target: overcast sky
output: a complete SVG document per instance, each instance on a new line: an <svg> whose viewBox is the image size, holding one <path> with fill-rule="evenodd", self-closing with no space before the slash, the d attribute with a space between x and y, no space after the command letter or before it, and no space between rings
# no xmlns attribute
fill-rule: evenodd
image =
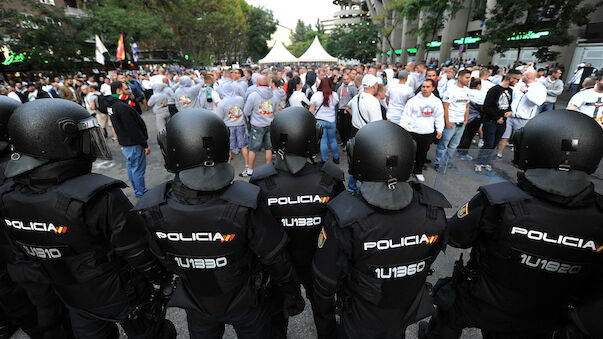
<svg viewBox="0 0 603 339"><path fill-rule="evenodd" d="M256 6L262 6L271 10L274 14L275 19L277 19L280 24L291 29L295 29L296 22L299 18L306 23L315 26L317 19L331 18L335 12L340 8L333 4L331 0L245 0L248 4Z"/></svg>

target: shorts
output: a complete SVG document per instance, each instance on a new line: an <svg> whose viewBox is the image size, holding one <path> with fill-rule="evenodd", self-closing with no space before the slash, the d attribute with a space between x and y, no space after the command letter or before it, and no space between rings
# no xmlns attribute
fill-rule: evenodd
<svg viewBox="0 0 603 339"><path fill-rule="evenodd" d="M513 133L522 128L526 125L529 120L527 119L522 119L510 117L506 120L506 128L504 133L502 136L503 139L510 139L513 134Z"/></svg>
<svg viewBox="0 0 603 339"><path fill-rule="evenodd" d="M96 115L95 116L99 124L102 129L105 129L106 126L112 127L112 123L110 119L108 114L100 113L96 113Z"/></svg>
<svg viewBox="0 0 603 339"><path fill-rule="evenodd" d="M228 127L230 132L230 150L240 149L249 145L249 139L247 129L245 124L240 126L236 126Z"/></svg>
<svg viewBox="0 0 603 339"><path fill-rule="evenodd" d="M270 136L270 126L262 127L258 127L251 125L249 146L249 150L255 152L259 152L263 150L263 149L267 150L271 150L272 148Z"/></svg>

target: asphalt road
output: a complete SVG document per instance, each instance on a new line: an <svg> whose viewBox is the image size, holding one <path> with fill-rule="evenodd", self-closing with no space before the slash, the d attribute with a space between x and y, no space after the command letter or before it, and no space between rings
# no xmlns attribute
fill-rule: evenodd
<svg viewBox="0 0 603 339"><path fill-rule="evenodd" d="M474 172L474 162L454 159L453 166L442 173L436 173L432 166L428 165L424 173L426 179L425 184L434 187L443 193L449 200L453 207L447 210L447 216L452 214L474 195L478 187L485 184L508 180L515 181L517 169L511 165L512 152L508 146L502 159L492 161L493 171ZM163 159L155 137L157 133L154 114L148 111L143 114L148 130L151 153L147 159L146 184L148 189L173 178L173 174L167 172L163 166ZM129 184L125 164L125 159L117 143L107 139L113 155L113 161L96 161L92 171L120 179ZM315 338L316 333L308 301L304 313L290 319L289 324L288 337L296 339ZM433 266L435 273L427 279L433 283L439 278L451 275L454 262L459 255L460 250L448 247L445 254L440 254ZM188 338L188 333L185 313L179 309L169 309L168 318L174 322L179 333L178 338ZM592 177L598 192L603 192L603 163ZM232 164L235 169L235 173L240 173L244 168L244 162L241 154L233 156ZM481 338L480 330L472 329L465 329L462 338ZM417 328L416 324L407 328L406 337L412 339L417 338ZM340 146L339 153L341 158L340 167L347 172L347 159L344 151ZM132 189L128 187L123 191L135 205L136 201ZM236 334L229 325L223 338L236 338ZM477 145L473 144L470 151L471 155L477 156ZM431 146L428 158L433 160L435 147ZM21 332L16 334L13 338L28 338ZM568 99L563 97L561 104L565 105ZM264 156L257 156L258 161ZM257 161L256 168L261 163Z"/></svg>

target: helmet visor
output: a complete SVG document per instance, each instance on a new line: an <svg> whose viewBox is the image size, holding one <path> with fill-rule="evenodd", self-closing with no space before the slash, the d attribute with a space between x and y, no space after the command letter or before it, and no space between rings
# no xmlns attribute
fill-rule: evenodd
<svg viewBox="0 0 603 339"><path fill-rule="evenodd" d="M101 129L97 121L94 117L90 117L90 118L83 120L78 123L78 128L82 135L82 152L95 158L106 160L111 160L112 158L111 152L107 144Z"/></svg>

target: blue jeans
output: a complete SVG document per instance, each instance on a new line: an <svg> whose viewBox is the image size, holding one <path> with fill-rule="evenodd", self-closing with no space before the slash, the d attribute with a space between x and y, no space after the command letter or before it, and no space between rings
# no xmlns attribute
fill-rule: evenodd
<svg viewBox="0 0 603 339"><path fill-rule="evenodd" d="M323 127L323 132L320 145L322 160L326 162L328 159L328 152L330 147L333 154L333 159L339 159L338 148L336 137L336 123L323 120L318 120L319 124Z"/></svg>
<svg viewBox="0 0 603 339"><path fill-rule="evenodd" d="M572 96L576 94L579 90L581 86L581 84L571 84L570 87L570 91L571 89Z"/></svg>
<svg viewBox="0 0 603 339"><path fill-rule="evenodd" d="M484 120L482 127L484 144L478 155L477 163L482 165L489 164L495 151L494 150L500 141L502 136L506 129L506 123L499 124L493 120Z"/></svg>
<svg viewBox="0 0 603 339"><path fill-rule="evenodd" d="M348 191L352 192L353 193L358 193L360 188L360 184L352 175L348 174Z"/></svg>
<svg viewBox="0 0 603 339"><path fill-rule="evenodd" d="M129 179L133 187L134 192L137 197L140 197L149 190L145 186L145 185L146 157L144 146L138 145L132 146L122 146L122 152L126 159L126 165Z"/></svg>
<svg viewBox="0 0 603 339"><path fill-rule="evenodd" d="M554 108L555 104L553 103L543 103L542 105L538 106L536 113L536 114L540 114L539 113L551 110L552 110L556 109Z"/></svg>
<svg viewBox="0 0 603 339"><path fill-rule="evenodd" d="M445 164L450 161L452 163L452 156L455 152L457 147L459 144L465 128L464 124L461 126L456 126L454 123L452 128L446 128L443 130L441 139L437 146L435 160L435 164L440 165Z"/></svg>

